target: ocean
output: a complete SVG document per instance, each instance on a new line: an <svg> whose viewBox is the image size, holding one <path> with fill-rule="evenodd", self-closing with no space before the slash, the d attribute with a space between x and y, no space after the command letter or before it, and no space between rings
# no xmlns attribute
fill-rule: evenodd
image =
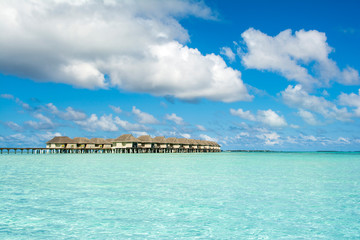
<svg viewBox="0 0 360 240"><path fill-rule="evenodd" d="M48 154L44 155L18 154L0 154L0 239L360 239L360 153L198 153L196 154Z"/></svg>

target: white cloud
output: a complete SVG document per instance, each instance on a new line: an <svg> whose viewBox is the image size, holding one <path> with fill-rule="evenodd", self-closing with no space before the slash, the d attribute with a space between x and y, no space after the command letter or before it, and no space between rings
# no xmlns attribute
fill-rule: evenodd
<svg viewBox="0 0 360 240"><path fill-rule="evenodd" d="M28 104L24 102L18 98L15 98L13 95L9 94L2 94L1 93L0 98L11 100L12 100L17 104L21 106L24 110L28 110L29 111L33 110L32 107ZM1 43L1 38L0 40L0 45ZM1 2L0 5L1 7ZM1 12L1 8L0 10ZM1 72L1 68L0 70ZM1 55L0 57L1 58ZM0 61L1 63L1 60Z"/></svg>
<svg viewBox="0 0 360 240"><path fill-rule="evenodd" d="M4 139L8 142L23 142L27 140L27 137L24 135L20 133L16 133L18 134L13 134L5 137Z"/></svg>
<svg viewBox="0 0 360 240"><path fill-rule="evenodd" d="M119 117L115 117L114 122L119 126L125 130L128 131L135 131L144 130L148 130L149 128L144 125L139 124L135 123L131 123L127 121L123 120L122 121Z"/></svg>
<svg viewBox="0 0 360 240"><path fill-rule="evenodd" d="M360 84L358 72L354 69L349 67L342 72L340 71L335 62L328 57L333 50L328 44L325 33L322 33L315 30L307 31L304 30L296 31L294 35L290 29L280 32L277 36L273 37L267 35L258 30L251 28L241 34L247 48L247 52L242 54L242 60L244 65L249 68L273 71L279 73L288 79L296 81L300 83L308 89L313 87L328 86L330 81L334 80L340 83L348 85ZM310 73L307 68L311 69ZM314 72L317 74L310 74Z"/></svg>
<svg viewBox="0 0 360 240"><path fill-rule="evenodd" d="M96 114L92 114L89 118L84 120L75 121L73 121L84 129L91 132L100 131L107 131L111 132L118 131L119 127L127 131L135 131L148 130L149 128L144 125L139 124L135 123L131 123L127 121L123 120L118 117L117 116L113 118L112 114L107 115L105 114L99 118Z"/></svg>
<svg viewBox="0 0 360 240"><path fill-rule="evenodd" d="M239 108L238 110L232 109L230 109L230 113L235 116L237 116L244 119L252 121L255 121L256 119L256 118L249 110L247 111L243 111L243 109Z"/></svg>
<svg viewBox="0 0 360 240"><path fill-rule="evenodd" d="M217 142L218 140L219 139L215 138L209 136L205 134L200 134L200 138L207 141L212 141Z"/></svg>
<svg viewBox="0 0 360 240"><path fill-rule="evenodd" d="M319 140L319 139L312 135L306 135L300 134L300 137L305 140L309 140L314 142Z"/></svg>
<svg viewBox="0 0 360 240"><path fill-rule="evenodd" d="M23 129L21 126L14 122L10 121L9 122L5 122L4 124L11 129L15 131L22 131Z"/></svg>
<svg viewBox="0 0 360 240"><path fill-rule="evenodd" d="M259 110L257 114L257 117L258 121L262 122L267 125L274 127L283 127L287 125L287 124L283 116L279 116L277 113L270 109L268 110Z"/></svg>
<svg viewBox="0 0 360 240"><path fill-rule="evenodd" d="M232 62L234 61L236 56L234 52L230 49L232 48L226 47L222 47L220 53L220 54L225 56Z"/></svg>
<svg viewBox="0 0 360 240"><path fill-rule="evenodd" d="M52 133L54 132L49 132L49 131L45 133L41 133L37 134L36 135L40 141L45 141L45 142L53 138L54 137L58 136L62 136L62 134L58 132Z"/></svg>
<svg viewBox="0 0 360 240"><path fill-rule="evenodd" d="M267 145L271 145L280 144L281 142L279 138L281 137L275 132L267 132L269 133L265 133L257 135L255 136L258 138L265 141L264 143Z"/></svg>
<svg viewBox="0 0 360 240"><path fill-rule="evenodd" d="M133 106L132 111L133 114L136 115L137 118L140 123L147 124L158 124L159 122L154 116L148 113L143 112L135 107L136 106Z"/></svg>
<svg viewBox="0 0 360 240"><path fill-rule="evenodd" d="M230 113L235 116L252 121L256 121L261 122L272 127L283 127L287 125L286 121L283 116L279 116L277 113L270 109L266 110L259 110L257 111L257 115L253 115L249 110L247 111L242 110L244 109L239 108L238 110L230 109Z"/></svg>
<svg viewBox="0 0 360 240"><path fill-rule="evenodd" d="M171 121L172 121L179 125L183 125L185 124L183 120L184 119L178 116L174 113L170 114L172 115L167 114L165 115L165 119Z"/></svg>
<svg viewBox="0 0 360 240"><path fill-rule="evenodd" d="M184 45L190 40L187 31L180 25L178 18L193 16L208 19L214 19L213 12L202 2L173 0L165 1L150 0L146 1L98 1L92 0L75 2L61 0L35 1L16 0L0 2L0 31L7 34L0 39L2 50L0 57L0 72L41 81L49 81L69 84L78 87L91 89L115 87L134 92L143 92L158 96L172 96L186 100L205 98L216 101L230 102L251 99L241 78L240 72L228 66L220 55L210 54L204 55L198 50Z"/></svg>
<svg viewBox="0 0 360 240"><path fill-rule="evenodd" d="M345 68L342 73L342 78L341 83L345 85L356 85L360 84L360 79L358 71L350 67Z"/></svg>
<svg viewBox="0 0 360 240"><path fill-rule="evenodd" d="M354 93L348 94L343 93L339 95L338 99L340 104L345 106L354 107L356 108L355 111L356 116L360 117L360 90L359 88L359 93L357 94Z"/></svg>
<svg viewBox="0 0 360 240"><path fill-rule="evenodd" d="M50 103L46 104L46 106L51 113L64 120L72 121L76 121L85 119L86 118L86 114L80 111L78 111L74 109L71 107L67 107L64 112L58 110L58 109L54 104Z"/></svg>
<svg viewBox="0 0 360 240"><path fill-rule="evenodd" d="M109 105L109 106L115 113L120 114L122 111L120 107L112 106L114 105Z"/></svg>
<svg viewBox="0 0 360 240"><path fill-rule="evenodd" d="M6 99L14 99L14 96L10 94L1 94L0 97Z"/></svg>
<svg viewBox="0 0 360 240"><path fill-rule="evenodd" d="M350 144L350 142L348 138L341 137L340 136L337 140L338 143L345 144Z"/></svg>
<svg viewBox="0 0 360 240"><path fill-rule="evenodd" d="M132 134L136 137L143 136L144 135L148 135L148 133L144 131L131 131Z"/></svg>
<svg viewBox="0 0 360 240"><path fill-rule="evenodd" d="M31 111L32 109L32 107L28 104L24 102L18 98L15 98L15 102L19 105L25 110L27 110Z"/></svg>
<svg viewBox="0 0 360 240"><path fill-rule="evenodd" d="M315 117L311 112L301 109L299 109L298 115L307 123L311 125L317 125L318 123Z"/></svg>
<svg viewBox="0 0 360 240"><path fill-rule="evenodd" d="M189 138L187 139L191 138L191 135L186 133L181 133L180 136L182 136L184 138Z"/></svg>
<svg viewBox="0 0 360 240"><path fill-rule="evenodd" d="M27 135L25 135L21 133L14 134L7 136L4 137L0 136L0 141L2 141L4 146L5 145L9 147L17 147L15 146L24 147L40 147L40 146L44 147L46 141L50 140L51 139L56 136L61 136L61 134L57 132L56 133L50 132L46 132L44 133L39 133Z"/></svg>
<svg viewBox="0 0 360 240"><path fill-rule="evenodd" d="M38 130L47 130L54 129L56 126L57 125L53 123L51 119L47 117L40 113L36 113L35 115L34 113L34 117L40 120L41 121L32 121L32 120L24 122L24 125L31 128Z"/></svg>
<svg viewBox="0 0 360 240"><path fill-rule="evenodd" d="M251 135L247 132L241 132L235 136L235 139L239 139L244 137L248 137Z"/></svg>
<svg viewBox="0 0 360 240"><path fill-rule="evenodd" d="M206 131L206 128L204 126L200 125L196 125L197 129L201 131Z"/></svg>
<svg viewBox="0 0 360 240"><path fill-rule="evenodd" d="M319 97L310 95L303 89L301 85L297 85L295 86L289 85L286 89L279 94L282 96L284 103L290 106L308 110L315 112L320 114L326 118L331 119L336 119L340 121L349 121L353 115L348 112L346 108L339 108L333 103L327 100L323 97Z"/></svg>
<svg viewBox="0 0 360 240"><path fill-rule="evenodd" d="M100 131L98 130L105 131L109 131L111 132L118 131L118 128L116 124L115 124L111 114L109 115L104 115L99 118L96 114L92 114L88 119L79 121L75 121L75 123L82 127L86 130L91 132Z"/></svg>

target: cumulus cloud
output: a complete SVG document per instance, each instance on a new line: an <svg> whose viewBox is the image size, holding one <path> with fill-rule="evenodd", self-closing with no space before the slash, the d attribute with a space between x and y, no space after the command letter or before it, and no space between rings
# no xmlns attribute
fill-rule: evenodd
<svg viewBox="0 0 360 240"><path fill-rule="evenodd" d="M14 96L10 94L1 94L0 97L4 99L14 99Z"/></svg>
<svg viewBox="0 0 360 240"><path fill-rule="evenodd" d="M191 135L187 133L181 133L180 136L182 136L184 138L189 138L187 139L191 138Z"/></svg>
<svg viewBox="0 0 360 240"><path fill-rule="evenodd" d="M12 100L17 104L23 108L24 110L28 111L32 111L33 109L29 104L24 102L20 99L10 94L1 94L0 97L4 99ZM1 49L0 52L1 54ZM0 40L1 42L1 38Z"/></svg>
<svg viewBox="0 0 360 240"><path fill-rule="evenodd" d="M60 118L64 120L74 121L81 120L85 119L87 117L85 113L76 110L71 107L68 107L64 110L66 111L60 111L54 104L50 103L49 103L47 104L46 105L47 109L53 114Z"/></svg>
<svg viewBox="0 0 360 240"><path fill-rule="evenodd" d="M232 109L230 109L230 113L235 116L252 121L256 121L261 122L269 126L274 127L282 127L287 126L287 122L283 116L279 116L277 113L270 109L266 110L258 110L256 115L253 114L249 111L244 111L243 109L239 108L238 110Z"/></svg>
<svg viewBox="0 0 360 240"><path fill-rule="evenodd" d="M132 112L135 116L136 115L137 118L140 123L147 124L158 124L159 122L154 116L148 113L143 112L139 109L138 109L134 106L133 105Z"/></svg>
<svg viewBox="0 0 360 240"><path fill-rule="evenodd" d="M237 116L244 119L252 121L255 121L256 119L256 118L249 110L247 111L242 110L244 109L239 108L238 110L232 109L230 109L230 113L235 116Z"/></svg>
<svg viewBox="0 0 360 240"><path fill-rule="evenodd" d="M4 125L15 131L19 131L18 132L23 130L23 127L22 127L16 123L11 121L7 122L5 122Z"/></svg>
<svg viewBox="0 0 360 240"><path fill-rule="evenodd" d="M296 31L294 35L290 29L280 32L277 36L273 37L252 28L250 28L241 34L247 48L245 53L242 53L242 60L244 65L249 68L273 71L279 73L289 80L293 80L302 84L305 88L310 89L314 87L328 86L331 80L347 85L354 85L360 83L360 79L357 70L349 67L341 71L333 60L329 58L329 54L334 50L328 45L326 34L315 30L307 31L304 30Z"/></svg>
<svg viewBox="0 0 360 240"><path fill-rule="evenodd" d="M74 121L76 124L80 126L87 131L93 132L101 130L102 131L114 132L119 130L119 127L127 131L135 131L148 130L149 128L144 125L139 124L135 123L131 123L127 121L123 120L118 117L113 117L112 114L107 115L105 114L99 118L96 114L92 114L88 119L82 120Z"/></svg>
<svg viewBox="0 0 360 240"><path fill-rule="evenodd" d="M32 129L39 130L50 130L55 128L56 126L56 124L52 122L53 121L49 118L40 113L33 114L35 115L33 116L41 121L34 121L32 120L24 122L24 125L27 127L34 128Z"/></svg>
<svg viewBox="0 0 360 240"><path fill-rule="evenodd" d="M354 107L355 107L355 115L359 117L360 117L360 88L358 94L352 93L349 94L341 93L338 98L340 104L345 106Z"/></svg>
<svg viewBox="0 0 360 240"><path fill-rule="evenodd" d="M282 127L287 125L287 124L283 116L279 116L277 113L270 109L268 110L259 110L257 114L257 117L258 121L262 122L267 125L274 127Z"/></svg>
<svg viewBox="0 0 360 240"><path fill-rule="evenodd" d="M200 125L196 125L197 129L201 131L206 131L206 128L204 126Z"/></svg>
<svg viewBox="0 0 360 240"><path fill-rule="evenodd" d="M318 138L312 135L306 135L300 134L300 138L304 139L305 140L309 140L314 142L320 140Z"/></svg>
<svg viewBox="0 0 360 240"><path fill-rule="evenodd" d="M173 0L167 1L100 1L92 0L75 2L62 0L35 1L16 0L0 2L0 32L6 33L0 40L0 72L41 81L49 81L68 84L78 87L91 89L117 87L128 91L149 93L158 96L172 96L186 100L205 98L216 101L232 102L242 100L252 100L241 78L241 73L226 65L222 57L214 54L203 55L199 50L185 46L189 39L189 35L179 22L179 18L190 16L208 19L214 19L212 11L202 2Z"/></svg>
<svg viewBox="0 0 360 240"><path fill-rule="evenodd" d="M127 121L123 120L118 117L115 117L114 121L118 126L127 131L133 131L148 130L149 128L144 125L136 123L131 123Z"/></svg>
<svg viewBox="0 0 360 240"><path fill-rule="evenodd" d="M339 108L333 103L327 100L323 97L319 97L309 94L305 91L301 85L297 85L295 86L289 85L285 90L280 93L283 99L284 103L292 107L296 107L300 109L307 110L320 114L324 117L330 119L336 119L340 121L349 121L353 115L345 108Z"/></svg>
<svg viewBox="0 0 360 240"><path fill-rule="evenodd" d="M185 124L183 120L184 119L178 116L174 113L170 114L172 115L167 114L165 115L165 119L171 121L172 121L177 124L179 125L183 125Z"/></svg>
<svg viewBox="0 0 360 240"><path fill-rule="evenodd" d="M226 47L222 47L220 53L220 54L225 56L232 62L234 61L236 56L234 52L230 49L232 48Z"/></svg>
<svg viewBox="0 0 360 240"><path fill-rule="evenodd" d="M345 85L358 85L360 82L359 72L356 70L350 67L345 68L342 73L342 78L340 82L341 83Z"/></svg>
<svg viewBox="0 0 360 240"><path fill-rule="evenodd" d="M109 106L115 113L120 114L122 112L121 108L116 106L110 105Z"/></svg>
<svg viewBox="0 0 360 240"><path fill-rule="evenodd" d="M58 132L52 132L46 131L48 132L42 133L37 134L37 136L40 142L41 141L47 141L53 138L54 137L58 136L62 136L62 134Z"/></svg>
<svg viewBox="0 0 360 240"><path fill-rule="evenodd" d="M88 119L80 121L75 121L75 123L82 127L86 130L91 132L100 131L98 130L106 131L115 132L113 131L118 131L118 126L114 123L113 118L111 114L107 115L106 114L102 116L99 118L96 114L92 114Z"/></svg>
<svg viewBox="0 0 360 240"><path fill-rule="evenodd" d="M248 137L251 135L247 132L241 132L234 137L237 139L239 139L244 137Z"/></svg>
<svg viewBox="0 0 360 240"><path fill-rule="evenodd" d="M48 131L44 133L39 133L28 135L22 134L24 133L19 133L6 136L0 136L0 142L2 142L2 146L15 147L15 146L24 147L34 147L38 146L40 147L44 147L46 141L50 140L51 139L56 136L62 136L62 134L58 132L50 132Z"/></svg>
<svg viewBox="0 0 360 240"><path fill-rule="evenodd" d="M143 136L144 135L148 135L148 133L144 131L131 131L132 134L136 137Z"/></svg>
<svg viewBox="0 0 360 240"><path fill-rule="evenodd" d="M267 145L271 145L280 144L281 142L279 138L281 137L275 132L267 132L269 133L264 133L256 135L256 137L262 140L264 140L264 144Z"/></svg>
<svg viewBox="0 0 360 240"><path fill-rule="evenodd" d="M350 144L350 142L348 138L340 137L337 139L338 144L339 143L346 144Z"/></svg>
<svg viewBox="0 0 360 240"><path fill-rule="evenodd" d="M211 141L218 142L218 139L213 137L211 137L205 134L200 134L200 138L207 141Z"/></svg>
<svg viewBox="0 0 360 240"><path fill-rule="evenodd" d="M311 125L317 125L318 123L315 117L311 112L301 109L299 109L298 115L307 123Z"/></svg>

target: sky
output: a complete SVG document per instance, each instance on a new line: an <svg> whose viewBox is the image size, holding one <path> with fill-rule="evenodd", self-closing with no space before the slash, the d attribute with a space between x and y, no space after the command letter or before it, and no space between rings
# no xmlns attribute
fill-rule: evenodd
<svg viewBox="0 0 360 240"><path fill-rule="evenodd" d="M360 151L360 61L360 20L358 13L360 2L355 0L325 1L211 0L198 1L160 0L121 1L111 0L16 0L12 1L0 0L0 147L42 147L54 136L115 138L123 134L194 138L219 142L223 150L243 149L248 150L315 151L319 150Z"/></svg>

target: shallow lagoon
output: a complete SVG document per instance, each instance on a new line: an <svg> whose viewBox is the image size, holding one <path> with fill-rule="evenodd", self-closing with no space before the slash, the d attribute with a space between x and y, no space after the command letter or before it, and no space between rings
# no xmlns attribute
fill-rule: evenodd
<svg viewBox="0 0 360 240"><path fill-rule="evenodd" d="M360 154L348 153L218 153L206 154L199 154L108 154L0 155L0 239L180 239L184 238L216 239L360 239Z"/></svg>

